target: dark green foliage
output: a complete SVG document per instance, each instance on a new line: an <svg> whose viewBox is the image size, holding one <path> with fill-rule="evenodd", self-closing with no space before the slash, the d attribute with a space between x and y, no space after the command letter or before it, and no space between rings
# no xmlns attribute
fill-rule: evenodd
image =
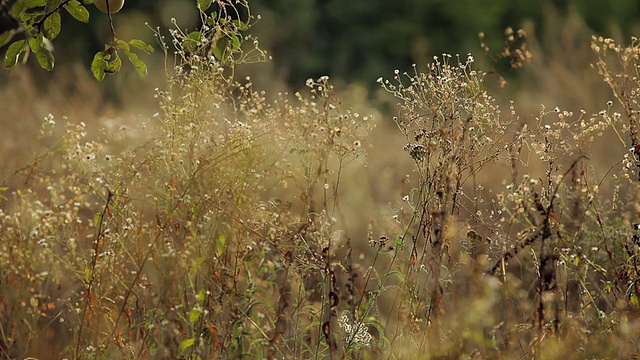
<svg viewBox="0 0 640 360"><path fill-rule="evenodd" d="M455 1L437 0L416 0L386 1L382 0L324 1L257 0L253 3L258 12L274 17L268 22L278 26L260 29L273 41L268 47L279 61L283 74L289 74L292 83L300 82L313 75L329 74L335 77L366 82L394 69L409 69L412 63L423 63L430 60L434 55L475 52L478 48L477 34L484 31L492 49L500 47L501 31L507 27L522 28L524 21L533 21L538 36L544 32L546 15L553 11L569 12L576 11L585 18L594 31L603 34L611 34L613 23L628 31L625 35L632 35L633 26L638 26L639 11L637 2L631 1L614 2L592 1L577 1L568 6L552 1L533 2L528 0L479 2L472 0Z"/></svg>

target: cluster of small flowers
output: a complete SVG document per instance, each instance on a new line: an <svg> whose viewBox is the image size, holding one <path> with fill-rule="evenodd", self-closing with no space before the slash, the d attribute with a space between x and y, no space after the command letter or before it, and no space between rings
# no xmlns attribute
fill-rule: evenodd
<svg viewBox="0 0 640 360"><path fill-rule="evenodd" d="M372 339L372 335L368 331L367 327L363 323L353 324L349 315L345 314L338 319L338 323L341 329L345 331L347 335L346 341L351 343L357 347L368 346L370 345Z"/></svg>
<svg viewBox="0 0 640 360"><path fill-rule="evenodd" d="M399 99L402 112L400 117L396 119L401 130L409 135L412 129L434 129L445 123L465 119L471 116L474 121L495 124L499 110L495 104L495 100L482 90L484 81L485 73L479 70L472 69L472 65L475 61L472 55L468 54L465 61L459 55L455 55L457 65L451 60L454 56L444 53L441 57L435 56L433 62L428 65L426 72L420 72L414 63L413 68L413 75L406 72L402 73L396 69L393 81L380 78L376 81L386 90Z"/></svg>
<svg viewBox="0 0 640 360"><path fill-rule="evenodd" d="M294 93L299 103L297 106L286 105L287 114L296 117L300 117L303 121L301 129L303 133L300 137L309 140L299 146L308 150L330 147L331 151L341 157L356 157L362 154L362 141L366 134L373 126L370 115L363 115L351 109L342 109L340 101L335 97L334 88L331 84L328 76L322 76L316 79L308 78L305 84L310 90L311 96L306 96L299 92Z"/></svg>
<svg viewBox="0 0 640 360"><path fill-rule="evenodd" d="M591 39L591 49L596 53L600 55L605 55L606 51L611 50L618 54L619 58L623 63L633 59L640 59L640 40L636 37L632 37L631 45L625 46L616 43L614 39L610 38L605 38L599 35L598 37L594 35Z"/></svg>
<svg viewBox="0 0 640 360"><path fill-rule="evenodd" d="M515 209L514 215L526 212L525 205L525 201L532 198L535 187L538 187L539 182L536 178L531 178L529 174L525 174L521 183L519 184L515 184L511 183L506 186L507 193L502 193L498 194L497 198L502 207L503 210Z"/></svg>
<svg viewBox="0 0 640 360"><path fill-rule="evenodd" d="M53 114L50 113L44 117L42 126L41 127L39 134L41 137L46 136L51 136L56 123Z"/></svg>
<svg viewBox="0 0 640 360"><path fill-rule="evenodd" d="M526 41L526 33L522 28L515 31L511 27L507 27L504 32L504 44L502 50L495 56L500 59L505 58L509 59L510 65L512 69L517 69L523 67L525 62L531 61L532 54L528 49ZM489 53L491 50L489 46L484 42L485 34L482 32L479 33L480 45L485 53Z"/></svg>

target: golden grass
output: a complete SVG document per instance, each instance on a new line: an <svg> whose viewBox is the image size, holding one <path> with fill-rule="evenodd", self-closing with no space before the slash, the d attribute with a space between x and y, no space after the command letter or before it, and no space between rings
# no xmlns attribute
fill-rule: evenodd
<svg viewBox="0 0 640 360"><path fill-rule="evenodd" d="M159 112L143 119L129 114L100 119L105 110L99 88L80 76L70 93L62 80L44 91L23 71L5 75L3 125L0 224L0 352L3 358L182 358L492 358L637 357L638 307L638 212L637 71L638 43L621 47L611 40L593 38L591 54L604 79L592 93L569 71L559 59L533 65L532 74L545 78L510 104L511 95L494 88L497 100L487 91L486 76L470 57L438 57L430 64L378 81L399 105L392 115L384 115L358 86L336 91L327 77L309 80L305 89L292 94L270 94L254 87L249 78L238 81L201 59L187 74L172 74L156 95ZM540 108L532 97L558 90L560 78L581 90L576 97L597 109L569 109L571 96ZM610 87L616 96L600 98ZM183 56L183 65L195 60Z"/></svg>

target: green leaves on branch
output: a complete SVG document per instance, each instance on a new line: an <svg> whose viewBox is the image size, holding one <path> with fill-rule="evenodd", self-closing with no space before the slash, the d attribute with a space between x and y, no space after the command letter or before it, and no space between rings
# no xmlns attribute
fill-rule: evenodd
<svg viewBox="0 0 640 360"><path fill-rule="evenodd" d="M36 56L36 58L41 67L49 71L53 69L54 65L54 58L49 48L45 43L45 39L43 34L39 33L38 35L29 39L29 46L31 50Z"/></svg>
<svg viewBox="0 0 640 360"><path fill-rule="evenodd" d="M92 62L91 69L94 76L98 81L102 81L107 73L114 73L119 71L121 67L121 60L118 55L111 47L107 46L104 51L96 53Z"/></svg>
<svg viewBox="0 0 640 360"><path fill-rule="evenodd" d="M182 46L185 51L189 53L193 53L197 51L198 47L201 45L202 37L202 32L198 31L194 31L190 33L183 39L182 44Z"/></svg>
<svg viewBox="0 0 640 360"><path fill-rule="evenodd" d="M38 62L43 69L52 70L54 66L54 58L46 39L42 33L39 33L38 35L27 40L20 40L16 41L9 46L5 55L5 68L9 71L19 62L24 62L27 58L30 52L34 53Z"/></svg>
<svg viewBox="0 0 640 360"><path fill-rule="evenodd" d="M60 33L62 28L62 17L60 13L63 9L76 20L85 23L89 22L89 12L79 0L17 0L6 13L22 26L19 30L13 29L0 33L0 47L10 44L6 50L4 59L5 68L9 71L19 63L25 63L30 53L34 54L40 66L47 70L52 70L55 62L50 41L55 39ZM95 55L91 65L91 71L97 80L102 81L106 74L112 74L120 71L122 64L118 51L122 52L133 65L139 75L144 78L147 74L147 67L133 50L149 53L153 51L153 47L140 40L136 39L127 42L114 38L111 44L105 46L104 50ZM11 43L17 32L25 34L26 39L17 40Z"/></svg>
<svg viewBox="0 0 640 360"><path fill-rule="evenodd" d="M6 71L11 71L16 64L26 62L30 52L34 54L40 66L49 71L53 69L55 60L51 50L52 48L49 41L45 36L45 33L53 35L54 37L58 35L60 28L56 25L55 18L47 26L45 23L45 32L41 32L27 40L19 40L12 43L8 48L4 58ZM2 40L2 36L0 36L0 40Z"/></svg>
<svg viewBox="0 0 640 360"><path fill-rule="evenodd" d="M177 49L176 54L181 56L182 66L189 69L196 68L206 72L210 71L217 72L221 69L232 68L238 64L251 61L255 59L260 60L266 58L265 53L257 48L257 41L253 41L254 49L247 47L243 50L243 45L250 37L244 37L242 32L249 29L251 16L247 21L236 20L226 11L208 13L203 10L213 5L211 1L198 0L198 6L201 12L203 24L200 29L189 32L179 31L175 33L173 42Z"/></svg>
<svg viewBox="0 0 640 360"><path fill-rule="evenodd" d="M239 35L228 35L218 40L212 50L213 54L218 60L223 61L228 58L231 54L240 50L241 42Z"/></svg>
<svg viewBox="0 0 640 360"><path fill-rule="evenodd" d="M113 74L121 70L122 61L119 55L118 50L122 51L128 59L133 65L140 77L146 77L147 73L147 67L145 63L140 60L137 54L132 51L132 48L148 53L154 51L153 47L138 39L133 39L128 43L123 40L117 39L110 44L106 46L104 50L95 54L94 58L91 65L91 70L94 76L98 81L102 81L106 74Z"/></svg>
<svg viewBox="0 0 640 360"><path fill-rule="evenodd" d="M18 40L10 44L5 55L5 67L9 72L17 63L26 61L30 53L34 54L40 66L47 70L52 70L55 62L50 41L55 39L61 33L62 23L60 11L63 8L77 20L85 23L89 22L89 11L77 0L23 0L14 2L7 14L13 18L16 22L21 24L23 28L11 29L0 34L0 47L10 43L17 33L24 33L27 40Z"/></svg>

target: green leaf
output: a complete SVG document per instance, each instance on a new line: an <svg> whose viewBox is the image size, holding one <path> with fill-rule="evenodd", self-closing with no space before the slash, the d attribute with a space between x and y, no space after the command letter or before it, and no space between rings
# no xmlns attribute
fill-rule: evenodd
<svg viewBox="0 0 640 360"><path fill-rule="evenodd" d="M194 52L198 47L201 41L202 33L199 31L194 31L190 33L189 33L183 42L182 45L185 51L190 52Z"/></svg>
<svg viewBox="0 0 640 360"><path fill-rule="evenodd" d="M195 344L195 340L194 338L190 338L182 341L179 346L178 353L182 355L186 349L187 349Z"/></svg>
<svg viewBox="0 0 640 360"><path fill-rule="evenodd" d="M6 197L1 193L6 191L10 188L8 187L0 187L0 199L7 200L8 200L7 197Z"/></svg>
<svg viewBox="0 0 640 360"><path fill-rule="evenodd" d="M217 13L214 11L209 18L208 16L205 23L205 24L210 27L214 26L214 25L216 22L216 17L215 17Z"/></svg>
<svg viewBox="0 0 640 360"><path fill-rule="evenodd" d="M147 73L147 67L145 63L141 61L135 53L126 50L126 54L130 61L134 66L139 76L143 78L146 77Z"/></svg>
<svg viewBox="0 0 640 360"><path fill-rule="evenodd" d="M86 266L85 269L85 280L86 278L87 282L91 282L92 278L92 271L90 267L88 266Z"/></svg>
<svg viewBox="0 0 640 360"><path fill-rule="evenodd" d="M206 10L211 6L212 2L212 0L197 0L197 3L198 7L201 11L205 11Z"/></svg>
<svg viewBox="0 0 640 360"><path fill-rule="evenodd" d="M91 66L91 70L95 78L100 82L104 79L107 63L106 63L104 54L101 50L101 52L96 53L92 62Z"/></svg>
<svg viewBox="0 0 640 360"><path fill-rule="evenodd" d="M206 294L204 290L200 290L198 294L197 294L195 298L198 303L202 303L205 299L206 298ZM2 190L0 187L0 191Z"/></svg>
<svg viewBox="0 0 640 360"><path fill-rule="evenodd" d="M264 339L262 338L259 338L252 340L249 345L249 353L255 354L258 351L262 348L264 343Z"/></svg>
<svg viewBox="0 0 640 360"><path fill-rule="evenodd" d="M41 67L49 71L53 69L55 61L54 57L50 50L43 44L39 44L41 45L32 51L36 54L36 58Z"/></svg>
<svg viewBox="0 0 640 360"><path fill-rule="evenodd" d="M46 5L47 1L48 0L22 0L24 7L29 9L37 7L42 7Z"/></svg>
<svg viewBox="0 0 640 360"><path fill-rule="evenodd" d="M228 43L228 39L220 39L215 45L212 50L213 54L218 60L223 61L224 57L225 57L226 49Z"/></svg>
<svg viewBox="0 0 640 360"><path fill-rule="evenodd" d="M242 322L243 321L236 321L233 325L232 336L237 339L237 338L241 337L244 329Z"/></svg>
<svg viewBox="0 0 640 360"><path fill-rule="evenodd" d="M26 52L27 44L26 40L20 40L11 44L7 50L5 57L5 68L8 70L12 69L16 64L21 53Z"/></svg>
<svg viewBox="0 0 640 360"><path fill-rule="evenodd" d="M61 18L60 13L56 11L49 16L44 22L44 31L48 39L54 40L57 37L61 30Z"/></svg>
<svg viewBox="0 0 640 360"><path fill-rule="evenodd" d="M116 42L118 49L121 49L128 52L130 51L130 47L128 43L125 41L120 39L116 39Z"/></svg>
<svg viewBox="0 0 640 360"><path fill-rule="evenodd" d="M20 20L21 22L25 24L25 26L29 28L33 28L32 23L33 23L32 19L34 18L34 14L32 13L25 13L21 15Z"/></svg>
<svg viewBox="0 0 640 360"><path fill-rule="evenodd" d="M200 257L198 257L194 263L191 268L191 274L194 276L202 264L206 259L205 255Z"/></svg>
<svg viewBox="0 0 640 360"><path fill-rule="evenodd" d="M216 254L219 256L221 256L224 250L226 242L226 238L224 234L220 234L216 243Z"/></svg>
<svg viewBox="0 0 640 360"><path fill-rule="evenodd" d="M106 62L105 73L113 74L114 73L119 72L121 68L122 62L121 58L116 53L114 54L115 58L110 60Z"/></svg>
<svg viewBox="0 0 640 360"><path fill-rule="evenodd" d="M101 215L100 213L95 213L94 216L94 226L97 227L98 227L100 223Z"/></svg>
<svg viewBox="0 0 640 360"><path fill-rule="evenodd" d="M244 31L248 30L249 27L247 23L243 22L240 20L233 20L232 23L239 31Z"/></svg>
<svg viewBox="0 0 640 360"><path fill-rule="evenodd" d="M10 12L12 17L15 18L19 18L21 13L24 11L25 7L22 1L16 1L11 8Z"/></svg>
<svg viewBox="0 0 640 360"><path fill-rule="evenodd" d="M71 0L71 1L64 5L64 7L70 15L71 15L77 20L81 22L88 23L89 19L89 12L79 1L75 0Z"/></svg>
<svg viewBox="0 0 640 360"><path fill-rule="evenodd" d="M232 39L232 49L235 51L239 50L241 45L241 40L239 36L233 36Z"/></svg>
<svg viewBox="0 0 640 360"><path fill-rule="evenodd" d="M189 313L189 321L192 325L193 324L201 317L202 313L202 312L196 309L192 309Z"/></svg>
<svg viewBox="0 0 640 360"><path fill-rule="evenodd" d="M9 30L0 34L0 47L2 47L11 41L16 32L13 30Z"/></svg>
<svg viewBox="0 0 640 360"><path fill-rule="evenodd" d="M153 46L147 44L143 41L138 39L132 39L128 44L146 53L150 53L154 51L154 50Z"/></svg>
<svg viewBox="0 0 640 360"><path fill-rule="evenodd" d="M46 5L45 10L47 13L51 13L53 11L57 9L57 8L60 4L62 0L48 0Z"/></svg>

